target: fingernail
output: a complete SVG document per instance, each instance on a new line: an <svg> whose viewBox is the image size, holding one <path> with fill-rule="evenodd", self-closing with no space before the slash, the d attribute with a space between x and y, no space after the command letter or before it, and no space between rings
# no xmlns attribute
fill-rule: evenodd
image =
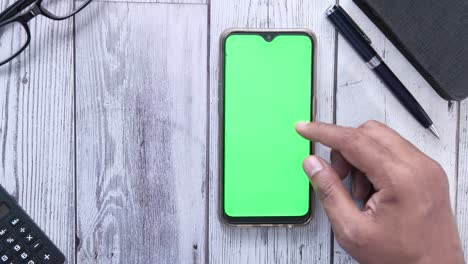
<svg viewBox="0 0 468 264"><path fill-rule="evenodd" d="M297 132L306 130L307 128L307 126L309 122L305 121L299 121L298 123L297 121L295 128Z"/></svg>
<svg viewBox="0 0 468 264"><path fill-rule="evenodd" d="M309 177L310 178L322 170L323 170L323 166L319 159L318 158L314 156L309 156L304 162L304 169Z"/></svg>
<svg viewBox="0 0 468 264"><path fill-rule="evenodd" d="M307 126L309 122L307 121L300 121L296 123L297 128L298 127L301 126L302 127Z"/></svg>

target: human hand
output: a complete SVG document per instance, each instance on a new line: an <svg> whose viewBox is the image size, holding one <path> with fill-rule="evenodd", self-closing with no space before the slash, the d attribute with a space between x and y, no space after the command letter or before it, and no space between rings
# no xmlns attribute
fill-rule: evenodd
<svg viewBox="0 0 468 264"><path fill-rule="evenodd" d="M331 165L316 156L311 156L305 159L303 166L321 200L332 226L337 241L351 256L361 263L465 263L456 223L451 209L447 176L441 166L391 129L384 125L375 121L370 121L356 129L315 122L297 124L296 129L302 136L314 142L321 143L332 148ZM357 207L341 182L349 172L353 172L352 194L355 198L362 199L371 195L362 209ZM370 193L372 188L376 191Z"/></svg>

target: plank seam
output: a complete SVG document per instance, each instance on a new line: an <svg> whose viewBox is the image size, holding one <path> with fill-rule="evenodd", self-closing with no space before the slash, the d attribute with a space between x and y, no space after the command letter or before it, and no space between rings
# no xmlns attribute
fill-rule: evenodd
<svg viewBox="0 0 468 264"><path fill-rule="evenodd" d="M458 215L458 190L459 178L460 170L459 172L460 164L460 154L461 150L460 146L461 134L461 106L461 102L457 102L457 108L458 106L457 115L458 115L456 127L456 135L455 139L456 144L455 149L456 147L455 156L455 187L457 187L453 190L455 191L454 198L454 208L453 208L456 215Z"/></svg>
<svg viewBox="0 0 468 264"><path fill-rule="evenodd" d="M268 0L267 3L267 28L270 28L270 10L271 0Z"/></svg>
<svg viewBox="0 0 468 264"><path fill-rule="evenodd" d="M73 166L74 166L73 170L74 196L73 194L74 199L73 203L74 207L74 248L73 246L74 263L77 264L79 240L77 229L78 225L77 220L77 164L77 132L76 123L77 125L76 118L77 113L76 102L76 19L74 16L72 20L73 27L72 31L73 47L73 90L73 140L74 140L73 144L74 148L73 153L74 153L73 158L74 156Z"/></svg>
<svg viewBox="0 0 468 264"><path fill-rule="evenodd" d="M211 0L207 0L207 66L206 64L207 70L206 74L207 78L207 90L206 97L207 95L206 120L206 148L205 152L206 180L205 186L206 188L205 219L206 217L205 224L205 263L208 264L209 262L209 230L210 218L209 216L210 196L210 145L211 147L210 141L211 113L210 115L211 107L211 101L210 103L211 96L210 92L211 84L211 68L210 70L211 62Z"/></svg>
<svg viewBox="0 0 468 264"><path fill-rule="evenodd" d="M334 71L333 90L334 88L333 97L333 124L337 124L337 105L338 75L337 77L338 71L338 55L339 51L338 47L339 43L338 38L338 32L335 28L335 35L334 66ZM332 229L330 226L330 264L334 264L334 234ZM339 4L339 0L336 0L336 4Z"/></svg>

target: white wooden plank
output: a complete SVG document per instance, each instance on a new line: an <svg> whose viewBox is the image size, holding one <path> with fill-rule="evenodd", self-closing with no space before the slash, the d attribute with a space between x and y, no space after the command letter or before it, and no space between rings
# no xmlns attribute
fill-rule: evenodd
<svg viewBox="0 0 468 264"><path fill-rule="evenodd" d="M252 0L235 0L231 1L215 0L211 0L210 53L210 73L209 138L209 231L209 263L222 263L226 264L233 263L264 263L266 258L273 262L277 256L272 248L272 239L268 234L268 230L264 229L260 230L251 228L245 229L241 229L227 228L220 222L218 209L219 203L218 189L219 185L218 148L218 142L219 138L218 129L219 120L218 109L218 96L220 39L222 32L229 28L266 28L268 21L268 13L267 0L262 1Z"/></svg>
<svg viewBox="0 0 468 264"><path fill-rule="evenodd" d="M220 35L225 29L234 27L247 28L309 28L316 32L319 38L318 57L318 119L329 122L333 122L333 90L334 68L334 51L333 47L335 42L333 29L323 18L323 13L332 1L292 1L288 0L252 1L243 0L229 1L211 1L211 46L210 111L210 170L209 245L209 263L328 263L330 259L330 229L322 208L317 204L316 216L312 223L305 227L285 228L229 228L220 223L218 207L219 203L218 190L219 176L218 157L218 140L219 136L218 127L218 101L219 47ZM326 159L330 154L325 148L319 147L317 152Z"/></svg>
<svg viewBox="0 0 468 264"><path fill-rule="evenodd" d="M468 261L468 99L460 103L460 114L459 141L458 174L457 199L456 203L457 207L457 220L461 238L465 257Z"/></svg>
<svg viewBox="0 0 468 264"><path fill-rule="evenodd" d="M208 0L95 0L93 1L106 2L115 2L134 3L150 3L169 4L207 4L208 2Z"/></svg>
<svg viewBox="0 0 468 264"><path fill-rule="evenodd" d="M38 225L45 232L64 254L70 264L75 262L74 204L74 145L73 130L74 126L73 109L74 91L73 74L73 23L70 19L59 23L39 16L29 23L32 38L29 48L19 57L9 64L0 67L0 154L0 184L17 199L19 203ZM2 9L14 1L2 1ZM66 3L59 8L66 8Z"/></svg>
<svg viewBox="0 0 468 264"><path fill-rule="evenodd" d="M207 8L201 5L172 5L95 2L77 20L77 28L83 28L76 35L77 57L77 188L78 237L82 240L78 255L78 263L204 263L206 224L206 191L207 75Z"/></svg>
<svg viewBox="0 0 468 264"><path fill-rule="evenodd" d="M407 87L426 110L439 130L442 140L437 140L414 119L389 91L384 84L380 82L374 73L370 71L350 45L340 36L338 44L337 95L337 123L341 125L357 126L366 121L372 119L386 123L408 139L427 154L439 162L447 172L449 180L452 205L454 206L456 186L456 153L457 149L456 142L458 107L456 103L451 106L440 97L401 54L395 47L359 9L351 0L344 0L339 2L368 35L373 42L373 45L389 66ZM335 258L335 263L352 263L351 259L336 243Z"/></svg>

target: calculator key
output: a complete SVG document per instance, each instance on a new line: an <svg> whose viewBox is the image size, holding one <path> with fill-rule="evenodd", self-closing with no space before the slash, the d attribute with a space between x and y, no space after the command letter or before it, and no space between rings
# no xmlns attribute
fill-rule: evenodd
<svg viewBox="0 0 468 264"><path fill-rule="evenodd" d="M55 263L55 259L51 253L48 250L44 249L39 255L41 263L47 264L51 263Z"/></svg>
<svg viewBox="0 0 468 264"><path fill-rule="evenodd" d="M14 252L20 252L23 247L18 244L14 245L13 248Z"/></svg>
<svg viewBox="0 0 468 264"><path fill-rule="evenodd" d="M21 243L20 242L16 243L13 247L13 251L16 253L19 253L20 252L24 249L24 245Z"/></svg>
<svg viewBox="0 0 468 264"><path fill-rule="evenodd" d="M25 238L25 239L27 243L28 244L30 245L34 243L36 239L36 238L35 234L31 233L29 233Z"/></svg>
<svg viewBox="0 0 468 264"><path fill-rule="evenodd" d="M40 239L36 241L29 247L34 251L35 252L36 252L42 249L43 245L41 240Z"/></svg>
<svg viewBox="0 0 468 264"><path fill-rule="evenodd" d="M14 226L18 226L22 223L21 221L18 217L14 217L10 219L10 222L11 226L16 227Z"/></svg>
<svg viewBox="0 0 468 264"><path fill-rule="evenodd" d="M23 224L17 231L19 234L23 236L27 234L29 230L26 224Z"/></svg>
<svg viewBox="0 0 468 264"><path fill-rule="evenodd" d="M31 259L27 262L25 263L28 264L37 264L41 262L39 262L34 258L32 259Z"/></svg>
<svg viewBox="0 0 468 264"><path fill-rule="evenodd" d="M29 252L25 251L23 251L19 256L19 257L21 260L25 260L28 259L29 255Z"/></svg>
<svg viewBox="0 0 468 264"><path fill-rule="evenodd" d="M1 228L0 231L0 238L6 235L8 232L7 228Z"/></svg>
<svg viewBox="0 0 468 264"><path fill-rule="evenodd" d="M8 253L4 253L0 255L0 263L9 263L7 262L11 259L11 255L8 254Z"/></svg>
<svg viewBox="0 0 468 264"><path fill-rule="evenodd" d="M4 242L5 244L10 246L13 245L16 240L13 236L8 236L8 237L4 239Z"/></svg>

